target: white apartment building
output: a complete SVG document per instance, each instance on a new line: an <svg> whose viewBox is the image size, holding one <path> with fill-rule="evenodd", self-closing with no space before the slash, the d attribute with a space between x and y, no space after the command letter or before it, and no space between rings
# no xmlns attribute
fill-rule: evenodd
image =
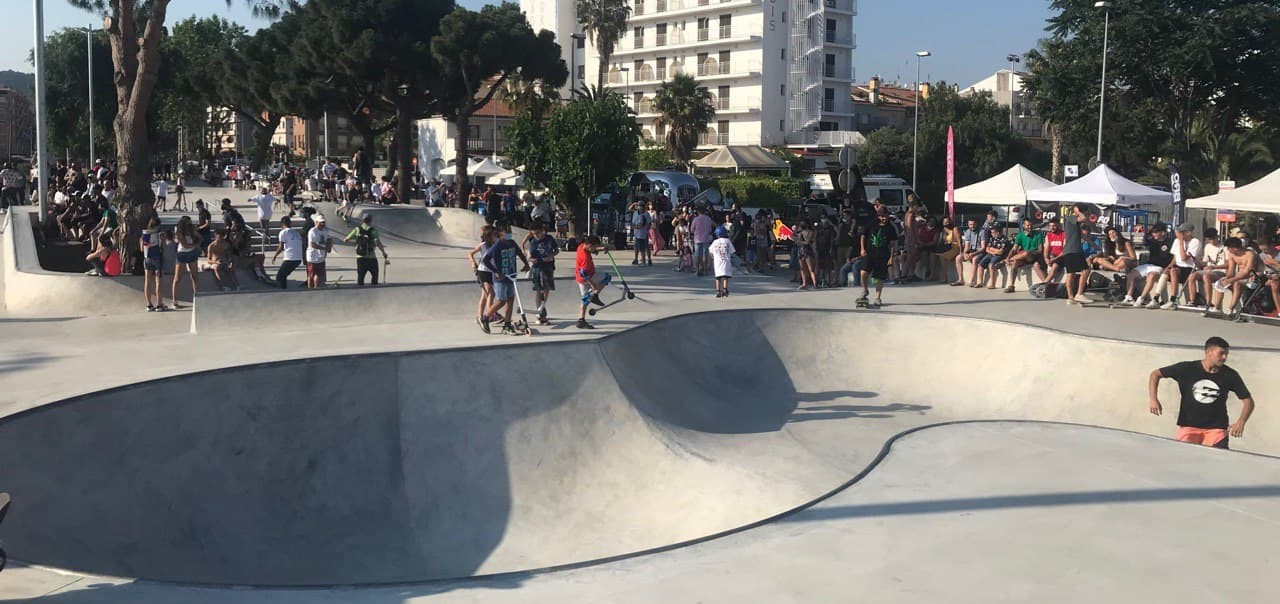
<svg viewBox="0 0 1280 604"><path fill-rule="evenodd" d="M626 95L647 138L661 139L666 134L655 125L652 99L659 85L680 72L694 76L713 96L717 115L702 143L706 147L719 145L808 146L845 144L855 139L852 104L849 92L854 76L851 57L856 45L853 24L858 0L631 0L632 12L626 35L620 40L607 68L606 86ZM574 0L521 0L521 5L533 28L555 31L571 73L570 83L577 87L594 84L601 58L590 40L573 40L570 35L582 33L576 17Z"/></svg>
<svg viewBox="0 0 1280 604"><path fill-rule="evenodd" d="M1009 110L1011 128L1020 135L1029 139L1047 139L1043 118L1035 114L1034 108L1027 98L1022 84L1025 74L1013 70L1001 69L995 73L963 90L962 94L973 94L979 92L987 92L993 95L993 101Z"/></svg>

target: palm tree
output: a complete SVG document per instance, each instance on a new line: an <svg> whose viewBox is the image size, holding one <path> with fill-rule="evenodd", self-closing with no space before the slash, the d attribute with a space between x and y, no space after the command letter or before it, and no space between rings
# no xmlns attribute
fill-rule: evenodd
<svg viewBox="0 0 1280 604"><path fill-rule="evenodd" d="M576 13L585 34L590 36L600 55L597 86L603 89L605 82L605 75L616 45L625 32L631 9L626 0L576 0ZM571 73L571 81L575 76Z"/></svg>
<svg viewBox="0 0 1280 604"><path fill-rule="evenodd" d="M506 79L501 85L496 96L516 112L530 111L535 116L543 117L555 105L560 101L559 90L538 80L530 81L523 78L517 74Z"/></svg>
<svg viewBox="0 0 1280 604"><path fill-rule="evenodd" d="M680 74L660 85L655 95L653 105L655 111L659 114L655 121L656 125L665 126L667 130L665 140L667 149L671 156L677 163L687 166L702 134L707 132L709 123L714 119L715 109L710 92L704 88L700 88L697 81L690 75Z"/></svg>

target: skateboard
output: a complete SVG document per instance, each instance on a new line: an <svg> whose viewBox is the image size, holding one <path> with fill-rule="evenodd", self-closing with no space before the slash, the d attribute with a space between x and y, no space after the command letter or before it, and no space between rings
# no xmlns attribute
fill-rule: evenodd
<svg viewBox="0 0 1280 604"><path fill-rule="evenodd" d="M855 301L855 307L859 309L866 309L871 310L880 309L883 304L878 302L874 302L869 300L863 299L859 299Z"/></svg>

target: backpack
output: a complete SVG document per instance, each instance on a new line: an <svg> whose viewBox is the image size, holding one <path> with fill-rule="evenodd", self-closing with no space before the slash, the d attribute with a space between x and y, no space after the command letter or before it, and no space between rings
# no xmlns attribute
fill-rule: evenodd
<svg viewBox="0 0 1280 604"><path fill-rule="evenodd" d="M355 249L357 255L363 257L374 253L373 237L371 236L372 230L363 228L358 230Z"/></svg>

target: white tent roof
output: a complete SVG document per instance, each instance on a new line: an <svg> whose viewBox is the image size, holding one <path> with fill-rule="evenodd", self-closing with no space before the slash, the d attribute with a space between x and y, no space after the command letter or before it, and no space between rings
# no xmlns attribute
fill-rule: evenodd
<svg viewBox="0 0 1280 604"><path fill-rule="evenodd" d="M522 186L524 182L524 175L516 169L511 169L503 172L492 177L487 180L493 184L508 186Z"/></svg>
<svg viewBox="0 0 1280 604"><path fill-rule="evenodd" d="M973 204L993 206L1004 206L1025 205L1029 191L1055 187L1054 183L1041 177L1019 163L1004 172L983 181L960 188L955 190L955 202L961 204Z"/></svg>
<svg viewBox="0 0 1280 604"><path fill-rule="evenodd" d="M1213 195L1189 200L1186 204L1188 208L1227 209L1246 211L1280 213L1280 169L1253 183L1238 189L1226 191Z"/></svg>
<svg viewBox="0 0 1280 604"><path fill-rule="evenodd" d="M1066 203L1083 202L1106 206L1118 205L1129 206L1143 204L1172 205L1172 194L1167 192L1141 185L1125 178L1102 163L1095 169L1079 179L1055 187L1030 191L1027 195L1028 201L1042 201Z"/></svg>
<svg viewBox="0 0 1280 604"><path fill-rule="evenodd" d="M495 176L506 171L506 169L499 165L490 158L486 157L478 163L474 163L468 166L468 174L478 177L483 177L487 178Z"/></svg>
<svg viewBox="0 0 1280 604"><path fill-rule="evenodd" d="M716 149L707 155L693 162L696 167L707 169L760 170L786 170L790 168L788 163L759 146L751 145L741 146L723 146Z"/></svg>

